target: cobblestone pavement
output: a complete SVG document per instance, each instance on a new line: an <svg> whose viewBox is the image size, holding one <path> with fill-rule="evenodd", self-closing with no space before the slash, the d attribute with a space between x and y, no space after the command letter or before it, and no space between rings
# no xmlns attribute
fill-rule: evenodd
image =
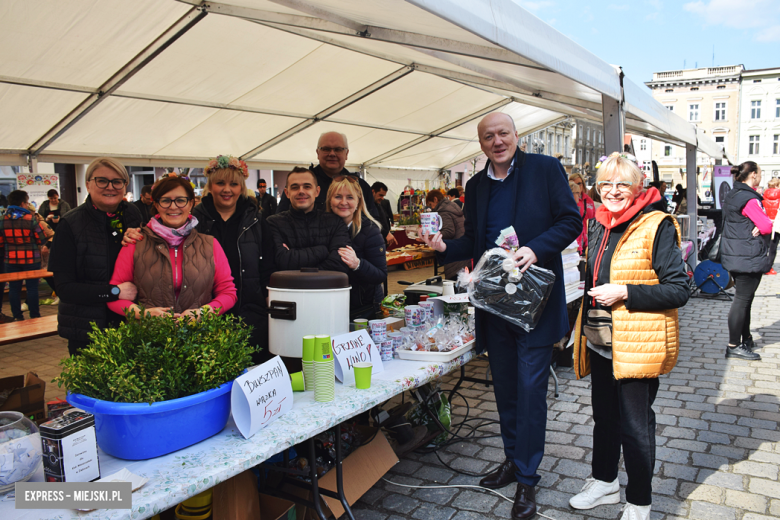
<svg viewBox="0 0 780 520"><path fill-rule="evenodd" d="M662 378L654 409L657 415L657 458L651 519L761 520L780 517L780 482L777 475L780 464L780 366L780 298L780 276L765 276L752 306L752 331L763 360L759 362L725 359L729 303L694 297L680 312L681 351L676 369ZM589 377L577 382L571 368L559 368L560 396L555 399L550 378L546 453L539 470L542 478L536 492L541 513L555 520L619 518L625 498L626 473L621 471L621 503L581 512L569 508L568 499L579 491L590 472L593 427ZM511 504L497 496L474 489L421 489L403 488L380 481L353 506L357 520L442 520L509 519ZM444 466L434 454L412 454L405 457L384 478L405 485L477 484L480 478L464 476ZM504 459L501 438L497 437L457 443L439 452L441 459L454 468L484 474ZM461 392L470 404L470 417L498 419L493 391L479 384L465 383ZM466 373L484 378L487 362L481 360L470 363ZM459 422L466 407L456 397L453 422ZM516 484L500 491L513 500ZM453 377L446 379L443 388L452 388ZM497 424L485 429L498 433Z"/></svg>

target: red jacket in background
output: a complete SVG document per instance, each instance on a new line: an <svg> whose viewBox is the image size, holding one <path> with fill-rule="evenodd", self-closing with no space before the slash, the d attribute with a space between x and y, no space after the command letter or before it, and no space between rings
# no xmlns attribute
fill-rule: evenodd
<svg viewBox="0 0 780 520"><path fill-rule="evenodd" d="M774 220L777 214L778 208L780 205L780 188L770 188L765 190L763 195L764 199L763 203L767 216L772 220Z"/></svg>
<svg viewBox="0 0 780 520"><path fill-rule="evenodd" d="M595 210L596 210L594 202L586 193L583 193L581 199L578 204L583 225L583 229L581 233L577 238L577 243L579 247L579 253L583 255L588 246L587 242L588 220L595 217Z"/></svg>

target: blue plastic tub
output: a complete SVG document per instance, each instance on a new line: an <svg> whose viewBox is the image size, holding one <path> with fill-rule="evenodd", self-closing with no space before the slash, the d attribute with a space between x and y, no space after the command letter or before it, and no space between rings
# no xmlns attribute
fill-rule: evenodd
<svg viewBox="0 0 780 520"><path fill-rule="evenodd" d="M130 460L144 460L168 454L197 443L219 433L226 425L230 412L232 380L217 388L182 398L154 403L126 403L105 401L69 392L66 399L71 405L94 414L97 442L101 449L114 457Z"/></svg>

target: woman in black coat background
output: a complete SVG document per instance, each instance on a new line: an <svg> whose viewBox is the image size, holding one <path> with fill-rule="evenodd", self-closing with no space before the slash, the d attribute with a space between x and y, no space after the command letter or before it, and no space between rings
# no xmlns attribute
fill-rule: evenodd
<svg viewBox="0 0 780 520"><path fill-rule="evenodd" d="M382 237L380 224L374 220L367 211L360 186L355 178L346 176L335 177L329 188L326 200L326 210L342 218L350 230L353 245L338 249L343 262L348 266L350 283L352 288L350 294L350 319L363 318L374 318L379 311L384 292L381 284L387 280L387 268L384 237Z"/></svg>

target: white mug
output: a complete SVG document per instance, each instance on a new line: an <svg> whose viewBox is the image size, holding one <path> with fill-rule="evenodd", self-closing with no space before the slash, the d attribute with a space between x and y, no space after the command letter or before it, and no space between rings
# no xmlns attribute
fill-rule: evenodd
<svg viewBox="0 0 780 520"><path fill-rule="evenodd" d="M420 216L421 222L420 231L425 234L433 235L440 231L443 224L441 216L436 212L429 212L427 213L422 213Z"/></svg>

